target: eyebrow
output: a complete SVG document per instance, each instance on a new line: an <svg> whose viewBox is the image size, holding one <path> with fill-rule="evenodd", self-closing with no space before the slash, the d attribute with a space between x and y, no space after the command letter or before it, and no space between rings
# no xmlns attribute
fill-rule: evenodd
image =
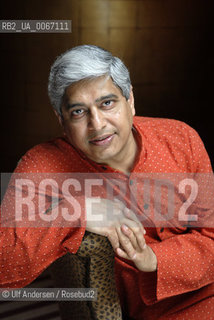
<svg viewBox="0 0 214 320"><path fill-rule="evenodd" d="M104 101L102 100L113 99L118 99L119 97L117 95L113 94L109 94L105 96L102 96L94 101L97 103L98 102ZM69 110L75 107L81 107L86 105L84 103L74 102L75 103L70 103L72 104L68 103L66 105L66 109Z"/></svg>
<svg viewBox="0 0 214 320"><path fill-rule="evenodd" d="M96 102L100 102L104 100L111 99L111 98L118 99L118 96L114 94L108 94L110 95L102 96L94 101Z"/></svg>

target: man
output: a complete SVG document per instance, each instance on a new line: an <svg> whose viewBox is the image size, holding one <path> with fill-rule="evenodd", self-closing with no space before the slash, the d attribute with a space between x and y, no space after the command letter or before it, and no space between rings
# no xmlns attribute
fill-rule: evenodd
<svg viewBox="0 0 214 320"><path fill-rule="evenodd" d="M175 223L171 228L160 226L145 213L148 208L147 203L142 201L142 179L138 179L138 174L175 173L212 173L209 159L202 142L195 131L185 124L175 120L134 117L135 113L133 93L128 71L120 59L112 56L109 52L98 47L85 45L73 48L62 55L56 60L51 69L48 89L51 102L65 133L64 137L35 147L27 152L16 169L16 173L36 173L40 172L65 173L70 172L79 173L115 174L121 181L126 190L120 194L121 202L111 202L112 208L117 210L117 218L98 225L88 219L88 207L86 198L85 212L87 221L85 228L83 223L69 228L46 228L43 232L39 229L11 230L3 231L4 241L2 253L2 261L6 260L7 268L3 270L1 280L2 286L16 287L25 285L36 277L55 260L67 252L76 253L81 244L85 230L108 238L115 253L115 273L118 291L124 315L130 319L207 319L213 319L214 309L214 253L213 230L206 228L193 228ZM103 195L98 210L104 216L108 213L108 202ZM10 210L9 201L14 195L11 187L6 195L4 203L8 213ZM149 204L155 213L154 199ZM177 197L179 203L184 200ZM136 194L137 187L141 194Z"/></svg>

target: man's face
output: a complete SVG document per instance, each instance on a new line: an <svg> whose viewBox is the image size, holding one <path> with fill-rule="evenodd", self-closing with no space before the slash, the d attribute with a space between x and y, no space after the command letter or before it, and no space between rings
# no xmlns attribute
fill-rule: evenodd
<svg viewBox="0 0 214 320"><path fill-rule="evenodd" d="M71 144L82 151L90 159L98 163L104 163L110 165L114 162L122 161L131 152L133 152L133 146L134 140L132 132L132 125L133 115L135 114L133 96L132 91L129 100L126 100L119 89L115 86L110 78L106 77L100 77L89 81L81 81L70 86L66 90L62 110L62 124L66 134Z"/></svg>

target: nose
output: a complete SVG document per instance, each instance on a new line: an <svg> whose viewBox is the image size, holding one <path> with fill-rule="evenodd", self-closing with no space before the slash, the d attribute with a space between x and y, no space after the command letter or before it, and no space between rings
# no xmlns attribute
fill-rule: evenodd
<svg viewBox="0 0 214 320"><path fill-rule="evenodd" d="M106 124L106 120L104 115L103 112L96 107L92 108L91 108L89 116L89 122L88 124L89 128L97 131L102 129L104 128Z"/></svg>

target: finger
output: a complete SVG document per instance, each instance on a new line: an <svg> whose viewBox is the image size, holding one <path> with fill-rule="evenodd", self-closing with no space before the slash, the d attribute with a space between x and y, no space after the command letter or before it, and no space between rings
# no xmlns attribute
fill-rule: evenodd
<svg viewBox="0 0 214 320"><path fill-rule="evenodd" d="M130 260L130 259L124 250L120 249L122 248L118 248L117 247L116 252L120 257Z"/></svg>
<svg viewBox="0 0 214 320"><path fill-rule="evenodd" d="M124 211L124 214L127 218L132 220L140 224L142 230L143 230L145 231L143 231L145 235L146 232L141 222L137 215L131 210L129 208L125 207L123 211Z"/></svg>
<svg viewBox="0 0 214 320"><path fill-rule="evenodd" d="M145 230L140 222L128 219L128 218L125 217L119 220L119 221L121 225L123 224L127 224L128 227L132 229L132 230L136 232L140 232L140 234L144 235L145 233L144 229Z"/></svg>
<svg viewBox="0 0 214 320"><path fill-rule="evenodd" d="M135 238L138 246L143 250L146 248L146 244L143 232L142 231L138 224L129 220L128 219L125 223L126 227L131 230L130 231L125 228L125 231L123 227L123 230L127 237L131 236L130 237L131 242L134 236L134 238ZM133 232L133 236L132 234ZM137 249L137 246L136 247Z"/></svg>
<svg viewBox="0 0 214 320"><path fill-rule="evenodd" d="M136 238L133 232L129 227L124 224L121 227L121 231L129 238L131 242L133 247L135 250L139 250L138 245L137 239Z"/></svg>
<svg viewBox="0 0 214 320"><path fill-rule="evenodd" d="M119 240L118 235L115 229L112 229L108 232L107 237L109 240L114 250L115 250L120 247L120 244Z"/></svg>
<svg viewBox="0 0 214 320"><path fill-rule="evenodd" d="M119 242L122 247L121 249L126 253L129 258L129 259L133 259L136 254L136 251L132 244L132 243L128 237L122 233L121 228L119 227L116 228L118 234Z"/></svg>

